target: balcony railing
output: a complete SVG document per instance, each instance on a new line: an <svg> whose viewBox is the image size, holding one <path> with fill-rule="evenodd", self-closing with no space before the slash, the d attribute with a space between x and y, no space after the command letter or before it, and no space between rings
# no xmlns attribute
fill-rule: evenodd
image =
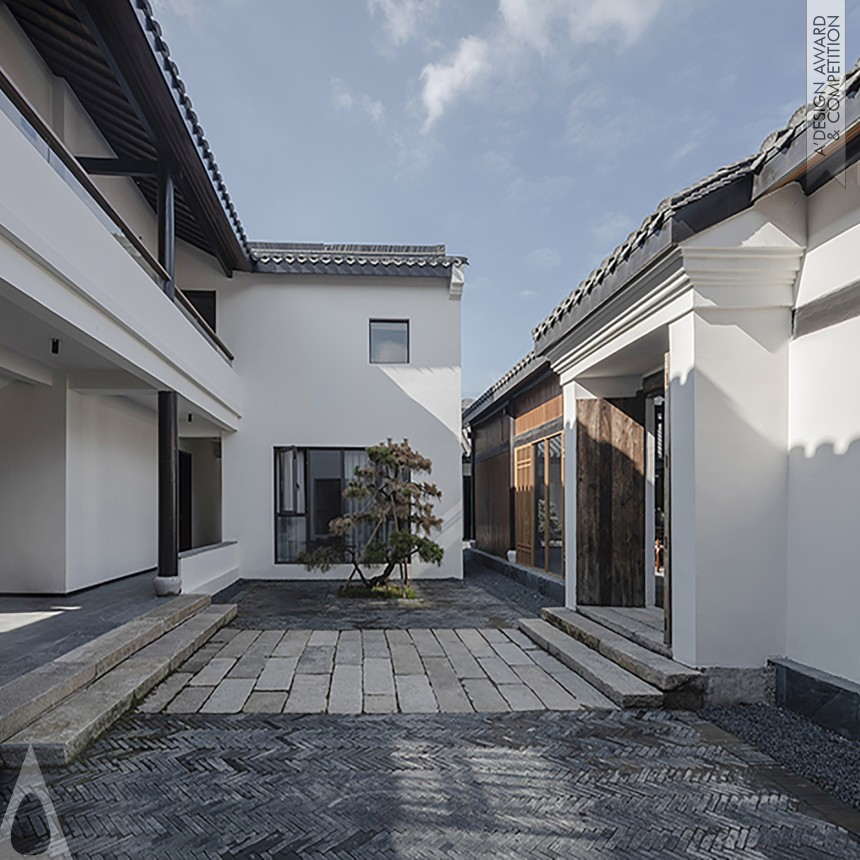
<svg viewBox="0 0 860 860"><path fill-rule="evenodd" d="M139 238L123 220L91 179L76 158L0 67L0 110L8 116L37 151L84 203L129 255L159 288L169 279L169 274ZM176 288L174 301L178 309L228 362L232 362L234 356L181 290Z"/></svg>

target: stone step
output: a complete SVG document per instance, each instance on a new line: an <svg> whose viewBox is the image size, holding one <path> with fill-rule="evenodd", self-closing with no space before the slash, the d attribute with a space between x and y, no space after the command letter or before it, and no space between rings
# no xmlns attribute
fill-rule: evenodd
<svg viewBox="0 0 860 860"><path fill-rule="evenodd" d="M702 673L652 651L574 610L565 608L544 608L542 612L544 619L567 634L663 692L671 691L702 678Z"/></svg>
<svg viewBox="0 0 860 860"><path fill-rule="evenodd" d="M0 758L6 767L19 767L31 743L40 765L65 765L72 761L90 742L143 697L158 683L178 667L236 615L236 605L210 605L127 657L90 684L74 693L15 734L0 746Z"/></svg>
<svg viewBox="0 0 860 860"><path fill-rule="evenodd" d="M647 624L627 615L616 614L611 608L603 607L579 606L576 611L581 615L617 633L647 649L669 658L672 658L672 649L662 641L662 632Z"/></svg>
<svg viewBox="0 0 860 860"><path fill-rule="evenodd" d="M209 605L212 600L208 595L178 595L141 616L91 640L48 663L7 683L0 687L0 742L6 740L78 690L97 679L131 655L146 646Z"/></svg>
<svg viewBox="0 0 860 860"><path fill-rule="evenodd" d="M518 628L542 648L561 661L621 708L661 708L665 699L662 692L586 645L563 632L549 622L536 619L520 619Z"/></svg>

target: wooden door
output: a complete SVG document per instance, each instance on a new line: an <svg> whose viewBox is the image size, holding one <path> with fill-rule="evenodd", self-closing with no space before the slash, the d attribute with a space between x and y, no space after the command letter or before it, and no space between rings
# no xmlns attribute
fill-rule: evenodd
<svg viewBox="0 0 860 860"><path fill-rule="evenodd" d="M641 394L637 397L611 400L594 399L577 401L577 508L576 553L577 602L584 605L625 606L645 606L645 463L644 399Z"/></svg>
<svg viewBox="0 0 860 860"><path fill-rule="evenodd" d="M534 449L531 444L515 448L515 538L517 563L529 566L533 565L534 539Z"/></svg>

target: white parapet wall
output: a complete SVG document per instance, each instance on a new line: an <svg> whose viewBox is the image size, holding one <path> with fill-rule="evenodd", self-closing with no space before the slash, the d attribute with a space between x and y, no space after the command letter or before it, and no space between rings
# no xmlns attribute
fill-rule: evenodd
<svg viewBox="0 0 860 860"><path fill-rule="evenodd" d="M236 541L228 541L187 551L180 554L179 567L183 593L191 593L214 594L235 582L239 575L240 556L239 545Z"/></svg>

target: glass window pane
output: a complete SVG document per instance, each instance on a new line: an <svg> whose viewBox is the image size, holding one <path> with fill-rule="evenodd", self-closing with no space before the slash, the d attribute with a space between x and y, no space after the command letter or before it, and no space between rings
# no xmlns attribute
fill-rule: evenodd
<svg viewBox="0 0 860 860"><path fill-rule="evenodd" d="M280 449L277 455L277 463L278 513L294 513L294 493L295 485L294 462L294 449Z"/></svg>
<svg viewBox="0 0 860 860"><path fill-rule="evenodd" d="M409 321L393 321L371 320L370 325L370 363L409 363Z"/></svg>
<svg viewBox="0 0 860 860"><path fill-rule="evenodd" d="M294 562L306 546L306 524L305 517L276 517L276 563Z"/></svg>
<svg viewBox="0 0 860 860"><path fill-rule="evenodd" d="M356 468L367 465L368 457L365 450L356 449L344 451L344 475L345 485L353 479ZM349 538L350 543L359 551L363 550L369 539L372 529L372 523L365 523L353 530ZM366 509L372 502L371 498L356 499L344 498L344 513L353 514Z"/></svg>
<svg viewBox="0 0 860 860"><path fill-rule="evenodd" d="M562 435L552 436L548 441L548 522L549 540L547 566L548 570L559 575L563 575L563 488L562 465Z"/></svg>
<svg viewBox="0 0 860 860"><path fill-rule="evenodd" d="M296 512L300 514L306 514L306 509L305 504L306 500L305 477L305 451L301 450L295 450L295 477L296 485L295 498Z"/></svg>
<svg viewBox="0 0 860 860"><path fill-rule="evenodd" d="M308 454L308 490L309 512L311 517L310 540L314 542L329 536L329 522L342 514L341 452L334 450L310 450Z"/></svg>

